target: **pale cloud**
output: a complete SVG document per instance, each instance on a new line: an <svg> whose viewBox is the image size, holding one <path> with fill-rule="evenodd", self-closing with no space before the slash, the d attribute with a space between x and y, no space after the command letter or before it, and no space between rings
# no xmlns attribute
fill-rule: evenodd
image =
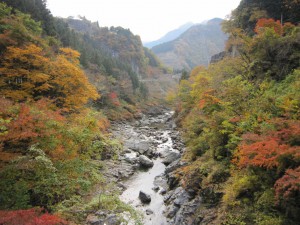
<svg viewBox="0 0 300 225"><path fill-rule="evenodd" d="M54 16L64 17L81 15L92 21L99 21L100 26L121 26L125 28L129 28L134 34L140 35L143 41L155 40L159 38L169 31L178 27L187 22L192 22L197 23L217 17L222 18L230 14L232 10L238 6L240 0L48 0L48 7Z"/></svg>

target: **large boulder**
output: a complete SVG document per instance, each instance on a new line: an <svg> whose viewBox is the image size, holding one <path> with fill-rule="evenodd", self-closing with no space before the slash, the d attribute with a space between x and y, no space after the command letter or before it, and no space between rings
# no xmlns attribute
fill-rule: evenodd
<svg viewBox="0 0 300 225"><path fill-rule="evenodd" d="M149 148L150 147L150 143L147 141L134 141L126 143L126 147L127 147L133 150L134 151L141 153L139 154L144 154Z"/></svg>
<svg viewBox="0 0 300 225"><path fill-rule="evenodd" d="M140 191L139 194L139 199L140 199L142 203L150 203L151 201L151 196L150 195L145 193L146 192Z"/></svg>
<svg viewBox="0 0 300 225"><path fill-rule="evenodd" d="M128 162L132 164L136 164L134 163L138 162L138 160L137 153L133 152L128 153L124 154L124 159L127 163Z"/></svg>
<svg viewBox="0 0 300 225"><path fill-rule="evenodd" d="M140 165L143 167L149 168L153 166L154 165L153 161L148 158L148 157L144 155L140 155L139 157Z"/></svg>
<svg viewBox="0 0 300 225"><path fill-rule="evenodd" d="M177 151L169 151L165 156L162 162L166 165L168 165L180 158L180 153Z"/></svg>

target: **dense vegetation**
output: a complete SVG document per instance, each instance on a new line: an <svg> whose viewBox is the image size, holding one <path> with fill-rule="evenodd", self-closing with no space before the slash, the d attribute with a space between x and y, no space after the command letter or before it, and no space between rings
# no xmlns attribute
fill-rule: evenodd
<svg viewBox="0 0 300 225"><path fill-rule="evenodd" d="M174 101L177 105L177 119L182 128L187 147L184 159L190 163L177 171L178 177L185 188L196 190L202 198L203 202L196 214L206 224L299 224L300 218L300 96L300 27L292 22L299 22L299 9L296 14L293 10L299 6L299 1L279 1L291 6L289 9L272 1L248 1L244 0L234 12L232 18L223 25L230 36L227 46L228 51L238 51L238 57L227 57L207 68L197 67L193 69L188 79L182 80L177 94L172 96ZM278 21L280 14L273 15L274 9L283 13L285 24ZM254 25L248 23L250 16L253 20ZM252 17L259 14L261 19Z"/></svg>
<svg viewBox="0 0 300 225"><path fill-rule="evenodd" d="M41 33L43 36L47 35L49 39L49 44L53 50L57 51L61 47L72 48L80 53L80 63L89 79L101 93L102 97L95 106L99 108L104 109L111 118L124 117L131 117L135 108L135 103L142 101L150 95L147 86L140 81L141 78L147 78L156 75L166 73L167 69L163 67L153 53L147 49L143 48L140 37L132 34L130 30L119 27L100 27L98 22L92 22L83 17L76 19L70 17L66 19L53 17L47 8L45 0L26 0L21 3L19 1L3 0L7 5L11 6L13 13L18 10L26 14L30 14L33 19L41 23ZM111 100L111 96L116 97Z"/></svg>
<svg viewBox="0 0 300 225"><path fill-rule="evenodd" d="M118 27L102 28L84 18L79 20L54 18L46 7L46 0L1 0L0 5L0 185L0 224L17 224L21 221L28 224L67 224L68 219L83 219L87 212L101 208L108 210L128 211L134 216L132 209L120 201L116 195L97 195L88 205L83 199L95 184L108 189L99 171L104 159L114 158L121 147L119 142L111 138L107 131L109 121L103 112L109 113L111 119L132 117L136 110L136 103L148 96L147 88L140 82L139 77L150 77L158 73L166 72L152 52L142 47L140 39L128 30ZM193 189L202 197L203 203L195 214L207 224L300 224L300 69L300 45L299 0L265 1L243 0L224 27L229 36L227 51L237 53L205 68L200 66L193 69L189 76L186 72L180 83L178 93L171 97L176 105L177 120L182 129L187 146L184 158L189 163L177 171L177 177L186 189Z"/></svg>
<svg viewBox="0 0 300 225"><path fill-rule="evenodd" d="M148 91L139 81L138 75L151 76L151 70L162 71L162 67L150 51L145 52L138 37L134 37L129 30L121 28L95 28L101 35L83 33L70 29L67 23L60 19L55 19L46 8L45 1L29 1L7 1L13 8L0 1L0 150L0 224L7 224L39 224L67 224L68 222L48 213L59 213L70 219L84 219L88 211L104 208L110 210L128 211L134 215L133 209L121 202L116 196L94 196L98 200L88 203L82 199L96 183L104 190L106 184L99 171L102 166L102 160L114 158L121 147L120 143L112 138L107 131L110 123L104 113L107 108L117 111L122 105L127 107L127 113L136 113L135 102L143 100ZM84 24L93 25L89 21L83 20Z"/></svg>

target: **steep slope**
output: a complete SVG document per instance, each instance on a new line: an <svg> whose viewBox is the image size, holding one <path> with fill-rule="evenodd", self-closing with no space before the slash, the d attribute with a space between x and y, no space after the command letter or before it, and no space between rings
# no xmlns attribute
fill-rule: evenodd
<svg viewBox="0 0 300 225"><path fill-rule="evenodd" d="M223 51L225 42L228 36L224 34L221 29L221 19L216 18L207 22L207 24L202 24L196 25L192 27L185 32L178 38L175 40L153 47L152 50L165 64L175 69L190 69L197 65L208 65L210 60L211 56L222 51Z"/></svg>
<svg viewBox="0 0 300 225"><path fill-rule="evenodd" d="M159 74L164 74L166 71L152 52L144 48L139 36L132 34L129 29L125 29L121 27L100 27L98 22L92 22L88 20L83 16L76 19L72 17L66 19L53 17L51 13L46 7L46 0L25 0L20 4L14 0L11 1L4 1L11 7L13 7L14 11L19 10L24 13L30 14L33 19L41 23L43 27L43 33L57 39L52 44L54 48L65 47L70 47L76 50L80 53L80 62L91 82L95 85L102 96L101 101L98 103L101 108L111 105L110 96L117 95L117 99L123 102L133 104L134 102L141 101L148 95L148 90L140 80L146 78Z"/></svg>
<svg viewBox="0 0 300 225"><path fill-rule="evenodd" d="M150 48L151 48L160 44L171 41L175 40L177 38L187 30L194 25L194 24L190 22L183 25L176 29L169 32L161 38L157 40L150 42L148 42L144 43L144 46Z"/></svg>

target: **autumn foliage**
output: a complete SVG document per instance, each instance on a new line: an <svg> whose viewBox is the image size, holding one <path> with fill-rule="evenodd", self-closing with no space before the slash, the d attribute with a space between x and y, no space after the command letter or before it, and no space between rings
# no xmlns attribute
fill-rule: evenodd
<svg viewBox="0 0 300 225"><path fill-rule="evenodd" d="M79 68L79 53L71 49L65 48L60 49L60 53L56 57L51 59L42 48L32 44L20 48L12 46L8 47L1 62L2 66L0 70L2 74L0 81L1 90L0 93L7 98L12 100L21 102L27 100L37 100L43 96L53 99L56 105L63 108L66 110L75 110L87 103L88 99L95 99L99 97L99 95L94 87L89 82L83 71Z"/></svg>
<svg viewBox="0 0 300 225"><path fill-rule="evenodd" d="M80 64L80 53L70 48L62 48L58 40L53 37L42 36L41 23L35 21L28 15L9 8L4 4L0 3L0 121L0 209L16 211L0 211L0 224L6 225L15 224L46 224L68 224L57 216L44 213L40 209L20 210L35 207L42 207L52 212L55 211L55 206L74 197L84 195L99 179L99 172L95 165L91 163L91 159L99 159L103 156L112 157L119 149L118 144L106 134L109 122L103 113L87 107L87 103L101 97L96 89L89 81Z"/></svg>
<svg viewBox="0 0 300 225"><path fill-rule="evenodd" d="M37 209L33 208L31 209L26 210L6 211L0 211L0 224L3 225L55 225L64 225L68 224L68 222L58 217L59 216L52 215L48 213L42 213L42 209Z"/></svg>
<svg viewBox="0 0 300 225"><path fill-rule="evenodd" d="M289 204L294 204L292 203L294 200L299 201L300 199L300 167L298 167L294 169L288 169L285 174L284 176L277 180L274 187L275 187L277 203L283 203L284 206L287 206Z"/></svg>
<svg viewBox="0 0 300 225"><path fill-rule="evenodd" d="M256 24L255 31L258 34L262 32L263 32L264 28L270 28L274 30L278 35L281 35L282 33L282 26L279 20L275 21L275 20L271 18L272 19L261 18L263 19L259 19Z"/></svg>
<svg viewBox="0 0 300 225"><path fill-rule="evenodd" d="M274 168L279 166L285 158L289 158L291 160L296 161L300 161L300 146L294 146L295 142L299 142L300 132L300 125L299 121L290 121L278 120L277 123L280 121L281 124L285 124L285 127L277 131L270 132L268 135L247 134L243 136L244 142L240 145L238 154L239 158L239 166L243 167L251 165L253 166L264 167L268 169Z"/></svg>
<svg viewBox="0 0 300 225"><path fill-rule="evenodd" d="M178 125L182 128L183 134L187 148L183 157L189 163L176 171L176 177L186 189L196 189L200 194L202 201L209 206L198 208L200 212L217 208L214 213L218 216L211 224L298 224L300 220L299 194L300 188L300 175L299 171L300 161L300 89L299 26L289 23L281 24L278 20L262 18L258 20L256 24L255 33L243 30L236 27L231 27L229 55L235 49L238 53L236 57L229 56L211 65L207 68L195 68L191 73L188 79L181 80L175 100Z"/></svg>

